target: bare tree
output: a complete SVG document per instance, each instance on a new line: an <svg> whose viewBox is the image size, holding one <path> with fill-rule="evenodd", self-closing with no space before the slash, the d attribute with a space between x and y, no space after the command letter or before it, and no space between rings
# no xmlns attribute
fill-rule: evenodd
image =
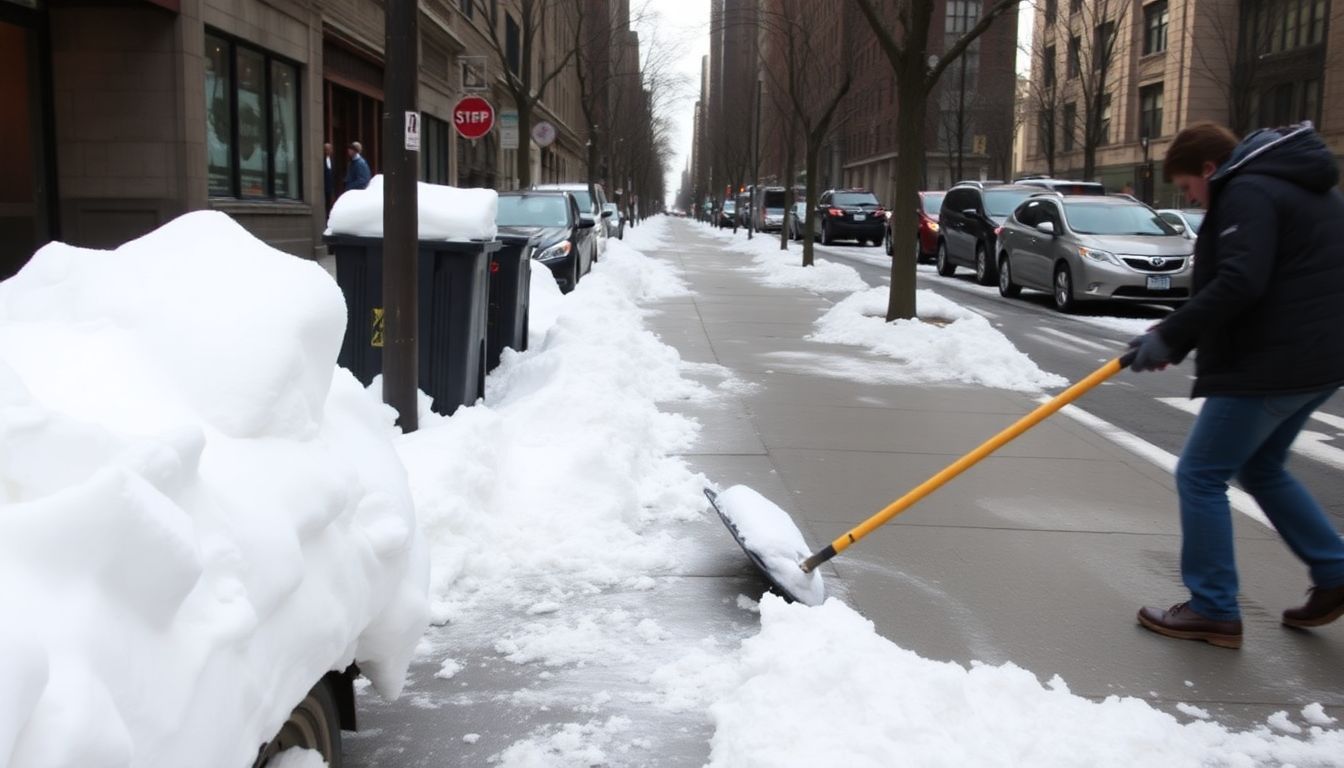
<svg viewBox="0 0 1344 768"><path fill-rule="evenodd" d="M534 110L544 99L547 88L554 79L568 68L577 50L574 46L561 46L562 53L548 62L543 54L546 33L543 28L552 14L567 13L573 9L563 0L516 0L516 14L506 6L500 14L484 0L472 0L476 13L485 20L489 32L486 37L498 60L506 85L518 114L518 128L520 147L516 154L516 174L521 188L531 187L531 159L528 151Z"/></svg>
<svg viewBox="0 0 1344 768"><path fill-rule="evenodd" d="M762 16L762 24L767 36L767 45L774 47L764 71L773 93L777 93L789 113L788 119L801 137L804 151L806 213L803 225L803 266L812 266L814 261L813 233L818 194L818 181L821 150L831 135L837 114L851 87L853 76L849 58L840 46L813 43L814 32L820 25L822 14L834 13L832 7L809 0L771 0ZM787 149L786 177L792 189L792 145ZM785 235L781 236L781 249L786 247Z"/></svg>
<svg viewBox="0 0 1344 768"><path fill-rule="evenodd" d="M939 55L930 56L929 39L935 4L926 0L856 0L895 75L898 105L898 145L896 197L891 225L893 242L914 242L917 235L917 191L921 186L928 98L945 70L1002 14L1017 7L1021 0L992 0L973 26ZM915 254L913 249L896 249L892 260L891 287L887 313L887 320L916 318L915 287Z"/></svg>
<svg viewBox="0 0 1344 768"><path fill-rule="evenodd" d="M1041 47L1038 57L1033 55L1032 76L1027 79L1020 119L1035 121L1038 145L1041 156L1045 159L1047 173L1054 177L1062 138L1060 128L1062 101L1062 89L1058 82L1056 47Z"/></svg>
<svg viewBox="0 0 1344 768"><path fill-rule="evenodd" d="M1068 55L1070 83L1075 80L1082 107L1081 134L1083 155L1082 178L1090 180L1095 176L1097 149L1112 140L1111 112L1112 108L1111 79L1117 60L1119 32L1127 23L1133 0L1093 0L1080 4L1078 28L1080 34L1070 38Z"/></svg>

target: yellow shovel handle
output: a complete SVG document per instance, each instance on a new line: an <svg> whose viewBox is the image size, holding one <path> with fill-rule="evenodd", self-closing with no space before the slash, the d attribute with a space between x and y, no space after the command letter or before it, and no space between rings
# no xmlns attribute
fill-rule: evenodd
<svg viewBox="0 0 1344 768"><path fill-rule="evenodd" d="M913 489L802 562L799 567L806 573L810 572L924 498L992 453L1128 366L1133 352L1120 358L1114 359L1082 380L1076 383Z"/></svg>

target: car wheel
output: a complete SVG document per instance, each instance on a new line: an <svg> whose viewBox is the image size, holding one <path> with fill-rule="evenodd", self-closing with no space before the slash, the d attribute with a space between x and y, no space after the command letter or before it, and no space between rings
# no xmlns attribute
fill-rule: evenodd
<svg viewBox="0 0 1344 768"><path fill-rule="evenodd" d="M830 245L832 242L829 223L824 221L823 220L821 234L821 243L824 245Z"/></svg>
<svg viewBox="0 0 1344 768"><path fill-rule="evenodd" d="M1006 252L999 258L998 271L998 283L1000 295L1006 298L1015 298L1020 295L1021 290L1021 286L1013 282L1012 277L1009 254Z"/></svg>
<svg viewBox="0 0 1344 768"><path fill-rule="evenodd" d="M891 256L895 255L890 233L889 231L884 231L883 245L886 255Z"/></svg>
<svg viewBox="0 0 1344 768"><path fill-rule="evenodd" d="M984 245L982 244L977 244L975 258L975 266L977 283L983 286L993 285L996 277L994 267L988 260Z"/></svg>
<svg viewBox="0 0 1344 768"><path fill-rule="evenodd" d="M294 709L275 737L260 749L253 768L262 768L270 764L279 753L291 748L309 749L319 752L329 768L338 768L342 765L340 723L335 697L326 680L318 683Z"/></svg>
<svg viewBox="0 0 1344 768"><path fill-rule="evenodd" d="M943 277L953 277L957 268L948 260L946 245L945 241L940 240L938 246L936 258L936 265L938 274Z"/></svg>
<svg viewBox="0 0 1344 768"><path fill-rule="evenodd" d="M1072 281L1071 270L1067 264L1061 263L1055 271L1054 286L1054 300L1057 310L1066 313L1072 312L1076 307L1076 303Z"/></svg>

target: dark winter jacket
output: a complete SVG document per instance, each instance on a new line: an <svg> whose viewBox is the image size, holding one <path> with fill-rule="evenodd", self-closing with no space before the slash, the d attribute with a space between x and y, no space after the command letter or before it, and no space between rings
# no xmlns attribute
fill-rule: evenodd
<svg viewBox="0 0 1344 768"><path fill-rule="evenodd" d="M1179 358L1197 349L1195 396L1280 394L1320 390L1344 384L1344 196L1337 187L1340 174L1334 157L1309 123L1287 129L1258 131L1245 139L1210 179L1209 210L1196 243L1192 299L1158 325L1157 331Z"/></svg>
<svg viewBox="0 0 1344 768"><path fill-rule="evenodd" d="M355 154L348 167L345 186L347 190L356 189L366 189L371 179L371 172L367 162L360 154Z"/></svg>

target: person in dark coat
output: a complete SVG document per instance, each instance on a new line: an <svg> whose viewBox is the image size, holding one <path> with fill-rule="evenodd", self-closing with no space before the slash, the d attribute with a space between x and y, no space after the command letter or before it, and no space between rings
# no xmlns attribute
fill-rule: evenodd
<svg viewBox="0 0 1344 768"><path fill-rule="evenodd" d="M1227 484L1234 477L1254 499L1296 556L1306 564L1313 584L1305 604L1282 612L1282 624L1303 628L1323 625L1344 616L1344 540L1311 494L1284 469L1290 446L1313 412L1344 383L1344 196L1339 189L1340 174L1334 157L1311 124L1255 132L1242 141L1222 126L1204 122L1181 131L1166 154L1164 173L1192 202L1208 209L1195 249L1192 299L1129 345L1137 352L1131 366L1135 371L1160 370L1197 350L1193 396L1206 398L1175 470L1182 526L1181 573L1192 598L1167 610L1144 607L1137 618L1144 627L1172 638L1203 640L1222 647L1241 647L1242 631Z"/></svg>
<svg viewBox="0 0 1344 768"><path fill-rule="evenodd" d="M333 148L330 142L323 143L324 185L324 195L325 207L329 211L334 201L335 193L335 177L332 156Z"/></svg>
<svg viewBox="0 0 1344 768"><path fill-rule="evenodd" d="M368 163L362 156L362 147L359 141L349 143L347 150L349 161L345 183L346 190L356 189L361 190L367 187L371 179L371 173Z"/></svg>

